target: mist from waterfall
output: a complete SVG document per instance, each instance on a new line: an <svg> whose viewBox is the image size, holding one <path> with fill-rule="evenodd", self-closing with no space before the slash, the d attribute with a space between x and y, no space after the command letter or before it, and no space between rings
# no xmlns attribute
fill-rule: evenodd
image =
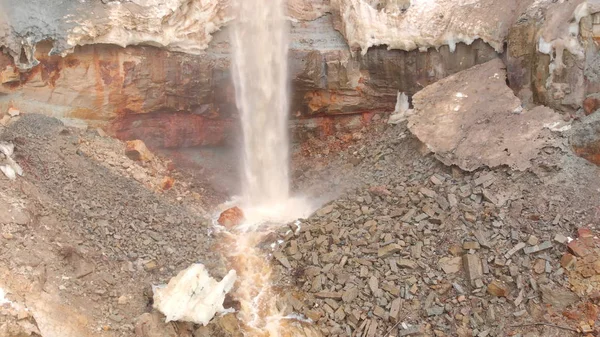
<svg viewBox="0 0 600 337"><path fill-rule="evenodd" d="M241 116L243 135L243 176L242 188L244 203L251 205L273 205L289 199L289 145L287 124L289 111L288 92L288 25L286 21L284 0L235 0L237 21L233 26L232 40L233 54L233 75L236 92L236 103Z"/></svg>
<svg viewBox="0 0 600 337"><path fill-rule="evenodd" d="M242 208L245 222L227 233L227 259L238 272L238 280L234 295L240 306L238 316L244 327L244 335L248 337L263 337L320 336L319 332L295 317L283 316L277 306L278 291L271 285L272 265L258 246L265 237L290 221L309 215L313 208L304 197L291 197L289 176L290 166L288 127L289 106L288 71L289 25L285 16L286 0L234 0L232 5L237 19L232 28L231 38L233 59L232 64L237 106L240 113L243 134L242 179L242 199L231 201Z"/></svg>

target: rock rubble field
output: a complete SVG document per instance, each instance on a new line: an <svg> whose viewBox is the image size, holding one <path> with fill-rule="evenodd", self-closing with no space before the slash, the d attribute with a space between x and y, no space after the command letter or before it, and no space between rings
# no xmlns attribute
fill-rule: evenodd
<svg viewBox="0 0 600 337"><path fill-rule="evenodd" d="M261 248L273 267L273 283L279 292L278 307L285 314L301 314L326 336L596 336L600 287L598 220L600 216L598 167L559 146L544 147L525 172L506 167L482 168L469 172L443 164L408 130L405 122L393 126L378 114L369 126L350 134L338 133L323 139L311 138L293 147L293 187L323 205L310 217L287 225L264 239ZM39 115L12 116L0 134L2 141L15 143L14 160L22 166L25 173L13 181L3 177L0 249L3 296L0 313L0 331L7 336L244 336L234 313L215 318L206 327L180 322L164 323L164 316L152 309L152 286L163 284L193 263L205 263L212 276L220 280L228 270L212 228L214 207L228 198L188 169L176 169L158 153L153 154L140 142L123 143L105 136L101 130L69 127L55 119ZM236 298L227 297L224 307L236 309ZM559 133L556 138L568 143L567 136ZM64 314L74 318L65 323Z"/></svg>
<svg viewBox="0 0 600 337"><path fill-rule="evenodd" d="M421 145L411 137L403 126L369 130L369 141L355 143L340 156L348 172L323 169L320 173L332 179L356 179L362 182L336 198L300 224L283 230L279 236L284 241L272 255L274 263L280 264L280 285L298 288L296 292L290 292L280 306L289 312L301 312L321 326L325 336L594 336L597 332L599 285L597 222L599 217L597 169L570 154L546 148L533 171L517 172L506 168L478 170L470 173L442 165L430 155L422 156L419 152ZM580 166L573 170L550 163L576 161Z"/></svg>

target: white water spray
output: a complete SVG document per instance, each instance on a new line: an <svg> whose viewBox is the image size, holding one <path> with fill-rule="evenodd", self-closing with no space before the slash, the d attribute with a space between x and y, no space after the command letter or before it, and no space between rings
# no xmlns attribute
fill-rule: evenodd
<svg viewBox="0 0 600 337"><path fill-rule="evenodd" d="M236 92L236 103L241 115L244 142L243 146L242 205L248 225L254 225L261 222L277 222L282 223L309 215L312 210L304 198L290 198L289 175L289 146L288 127L289 105L288 51L289 45L289 27L285 14L285 0L235 0L233 4L238 21L232 26L233 75Z"/></svg>
<svg viewBox="0 0 600 337"><path fill-rule="evenodd" d="M288 26L284 15L284 0L237 0L236 5L238 21L233 28L233 70L237 104L240 111L243 131L244 149L243 195L247 204L260 205L277 204L289 198L289 171L288 136L287 125L289 108L288 99Z"/></svg>
<svg viewBox="0 0 600 337"><path fill-rule="evenodd" d="M232 202L241 206L245 219L244 223L229 231L224 237L229 262L238 272L238 280L234 294L241 307L237 315L244 327L244 336L262 337L320 336L318 332L300 320L284 317L276 306L278 293L271 284L271 264L258 246L265 236L287 222L309 215L312 209L304 198L290 197L288 119L289 112L288 91L288 25L285 14L285 0L234 0L232 5L238 20L232 27L233 71L237 106L240 111L244 142L242 163L243 167L242 198Z"/></svg>

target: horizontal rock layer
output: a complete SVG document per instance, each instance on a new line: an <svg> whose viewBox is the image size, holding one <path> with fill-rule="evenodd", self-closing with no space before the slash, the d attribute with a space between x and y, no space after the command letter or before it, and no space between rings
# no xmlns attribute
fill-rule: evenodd
<svg viewBox="0 0 600 337"><path fill-rule="evenodd" d="M222 144L234 132L237 113L233 83L231 79L228 32L225 30L216 35L209 50L196 55L168 51L154 47L131 46L124 48L112 45L89 45L76 48L74 52L63 57L59 55L48 56L52 48L50 44L39 43L35 52L40 64L27 71L19 71L9 55L0 55L0 110L4 111L12 106L24 112L44 112L57 117L83 119L95 125L107 125L112 132L123 139L142 138L151 146L172 147ZM420 52L407 52L373 47L367 54L352 56L342 36L332 28L331 15L312 21L293 24L290 60L292 87L292 100L291 113L300 122L312 117L345 114L370 115L375 112L393 111L398 90L413 94L425 86L449 75L496 57L498 53L480 40L469 46L460 43L453 54L448 47ZM316 123L320 133L326 132L332 124L325 121ZM360 117L354 126L359 127L365 118ZM315 123L306 121L308 128L314 128Z"/></svg>
<svg viewBox="0 0 600 337"><path fill-rule="evenodd" d="M411 95L439 79L497 57L502 51L511 88L527 107L543 104L571 114L585 104L587 110L595 110L591 99L600 89L600 67L597 44L600 35L600 3L596 0L554 3L550 0L531 1L449 0L421 1L389 0L290 0L287 7L291 20L291 115L299 120L295 125L324 135L339 127L361 126L373 113L393 111L398 90ZM63 118L82 119L108 127L115 134L124 139L143 138L152 146L171 147L221 144L235 132L236 110L231 78L227 24L234 20L228 0L150 0L74 2L19 1L8 0L0 4L0 44L5 52L0 57L0 112L14 106L24 112L41 112ZM331 116L354 114L340 125Z"/></svg>

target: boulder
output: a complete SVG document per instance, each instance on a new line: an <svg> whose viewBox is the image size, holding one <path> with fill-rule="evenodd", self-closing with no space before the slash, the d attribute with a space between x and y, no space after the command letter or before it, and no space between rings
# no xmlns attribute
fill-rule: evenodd
<svg viewBox="0 0 600 337"><path fill-rule="evenodd" d="M242 224L244 220L244 212L238 207L236 206L223 211L220 215L218 219L218 223L223 226L229 229L233 228Z"/></svg>
<svg viewBox="0 0 600 337"><path fill-rule="evenodd" d="M483 166L494 167L505 165L517 170L525 170L531 166L531 160L535 158L543 147L557 145L557 132L568 130L570 126L563 122L560 116L551 109L541 106L529 110L522 107L521 102L506 84L506 68L499 58L448 77L425 88L414 95L413 100L415 114L409 117L408 128L435 154L436 158L447 165L456 165L467 171L473 171Z"/></svg>
<svg viewBox="0 0 600 337"><path fill-rule="evenodd" d="M133 140L126 142L126 147L125 152L126 156L135 161L141 161L145 162L150 161L155 157L150 150L146 146L144 142L140 140Z"/></svg>

